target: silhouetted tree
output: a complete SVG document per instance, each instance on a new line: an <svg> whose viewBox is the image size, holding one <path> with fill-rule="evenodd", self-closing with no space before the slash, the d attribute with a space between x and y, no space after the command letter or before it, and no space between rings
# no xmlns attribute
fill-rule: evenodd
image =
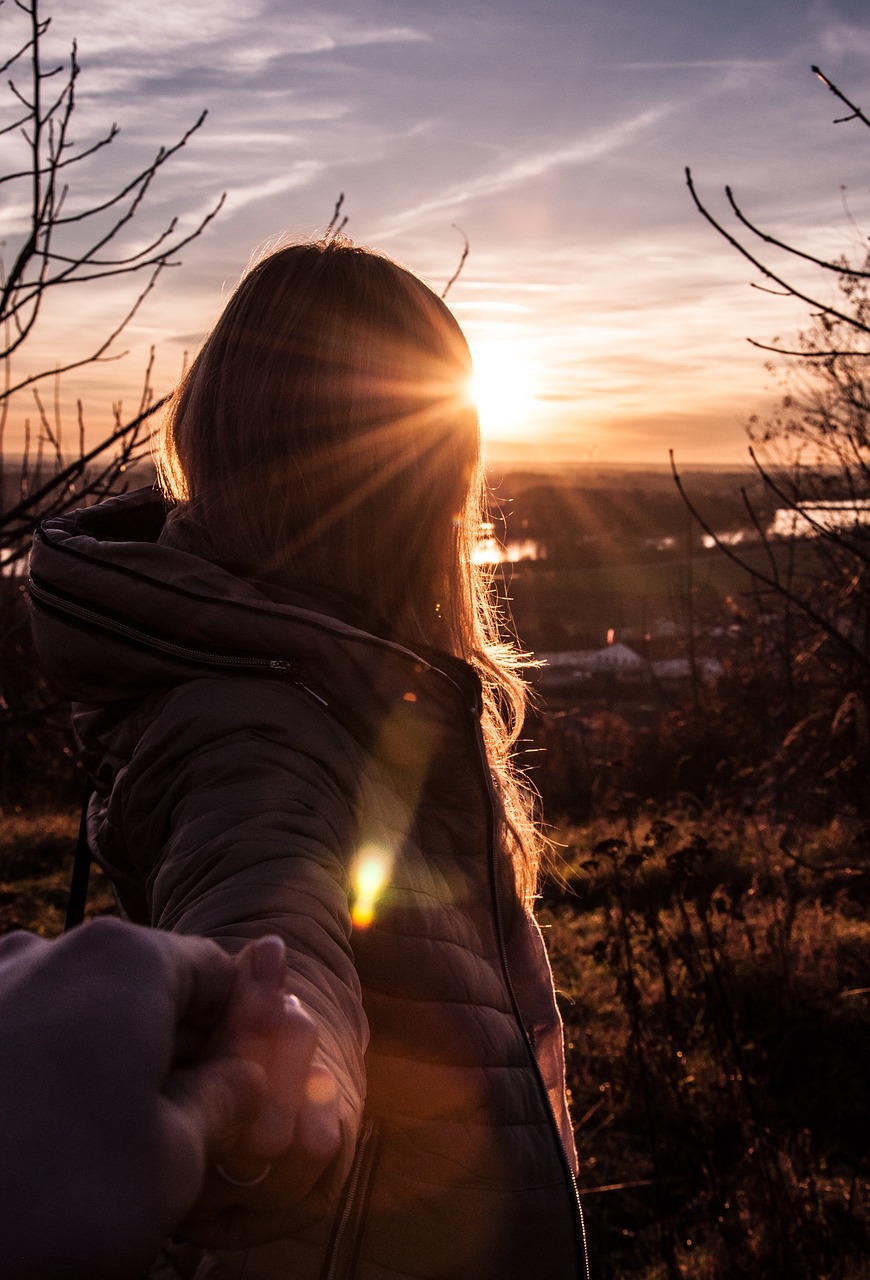
<svg viewBox="0 0 870 1280"><path fill-rule="evenodd" d="M72 449L65 444L58 389L63 375L119 358L118 341L166 268L178 264L177 254L201 234L223 204L223 196L190 230L182 230L175 216L145 243L133 231L156 177L204 123L205 112L170 146L161 146L146 165L121 180L112 194L90 198L82 190L89 160L117 142L119 131L114 122L93 140L77 144L72 134L80 69L75 42L65 64L47 63L44 40L51 20L40 15L40 0L13 0L21 25L20 34L6 33L13 47L0 66L6 79L6 101L0 104L0 127L7 167L0 174L0 186L28 208L25 224L0 275L0 805L28 797L59 799L57 781L64 758L72 765L67 706L48 691L32 655L22 573L33 530L39 518L94 501L124 486L126 472L148 449L151 417L163 402L155 401L151 384L152 350L136 412L126 420L120 405L115 406L113 428L96 444L86 447L84 408L79 400ZM36 353L47 301L77 284L90 290L129 277L134 284L128 301L103 334L83 337L81 349L46 359ZM22 458L4 469L4 444L13 398L23 394L33 396L33 427L26 420Z"/></svg>
<svg viewBox="0 0 870 1280"><path fill-rule="evenodd" d="M749 420L750 455L767 500L780 508L773 526L760 517L757 504L744 492L747 513L763 551L763 562L723 543L689 496L674 464L674 479L690 510L723 553L753 574L762 622L760 629L765 674L779 686L775 710L780 744L770 771L778 789L789 780L811 791L865 805L863 779L870 761L870 591L870 405L867 382L870 354L870 254L853 263L846 255L824 259L758 228L726 186L726 199L737 225L733 232L702 202L689 169L685 172L697 210L734 249L760 272L765 283L754 286L804 302L810 309L810 322L792 344L750 342L779 356L786 390L772 416ZM835 281L832 301L824 299L825 290L796 283L784 269L770 265L770 251L816 268L821 280ZM870 128L870 118L816 67L812 68L821 81L849 111L834 123L854 121Z"/></svg>
<svg viewBox="0 0 870 1280"><path fill-rule="evenodd" d="M63 374L119 358L117 343L166 268L177 264L177 253L203 233L222 205L223 198L189 230L181 230L175 216L145 244L132 234L135 220L161 170L203 124L205 111L173 145L160 147L147 165L125 178L111 195L76 199L76 179L80 186L90 159L115 143L120 131L114 122L93 140L78 145L72 135L80 68L75 42L66 65L45 64L44 41L51 19L41 17L39 0L13 0L24 19L17 46L0 67L7 80L6 122L0 125L0 134L18 140L18 152L0 180L0 184L28 206L27 221L0 281L0 555L6 566L25 555L35 522L41 515L100 497L112 489L129 465L140 457L149 434L148 420L155 410L149 363L137 412L126 422L118 405L113 430L95 446L86 449L84 413L79 401L73 453L65 449L59 411L47 412L41 392L47 380L57 385ZM135 281L135 291L119 317L78 352L40 363L32 354L48 298L73 285L94 286L128 276ZM23 458L18 468L17 501L9 503L3 472L3 446L12 398L28 391L33 395L35 428L25 424Z"/></svg>

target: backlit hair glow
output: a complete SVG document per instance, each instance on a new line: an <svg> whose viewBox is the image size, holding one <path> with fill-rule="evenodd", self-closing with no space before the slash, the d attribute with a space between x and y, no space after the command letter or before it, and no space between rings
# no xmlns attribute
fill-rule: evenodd
<svg viewBox="0 0 870 1280"><path fill-rule="evenodd" d="M483 684L485 741L503 812L503 841L512 856L520 889L532 892L539 848L527 789L511 767L511 749L524 716L525 692L516 651L500 637L488 569L471 562L485 507L478 420L470 392L472 362L464 335L446 304L415 275L380 254L332 238L282 247L257 263L240 282L172 399L159 443L158 468L162 485L208 557L247 577L279 583L306 583L334 593L351 593L404 640L446 650L476 667Z"/></svg>

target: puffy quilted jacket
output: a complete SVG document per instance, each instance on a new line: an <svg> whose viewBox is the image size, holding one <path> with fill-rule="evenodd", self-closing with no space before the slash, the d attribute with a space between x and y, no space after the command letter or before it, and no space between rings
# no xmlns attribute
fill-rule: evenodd
<svg viewBox="0 0 870 1280"><path fill-rule="evenodd" d="M343 620L303 597L266 592L185 550L158 494L144 491L44 523L34 542L31 587L35 638L47 669L74 700L75 727L96 789L89 816L91 841L130 919L214 938L232 949L267 931L286 940L292 987L320 1024L321 1055L339 1081L347 1136L343 1155L305 1206L258 1201L259 1188L244 1206L218 1214L209 1238L220 1246L205 1256L174 1243L153 1273L273 1280L568 1280L587 1275L582 1226L573 1177L574 1149L565 1100L561 1029L540 932L514 895L493 836L493 786L480 734L478 679L468 666L443 654L416 651ZM377 860L384 882L376 894L354 882L359 865Z"/></svg>

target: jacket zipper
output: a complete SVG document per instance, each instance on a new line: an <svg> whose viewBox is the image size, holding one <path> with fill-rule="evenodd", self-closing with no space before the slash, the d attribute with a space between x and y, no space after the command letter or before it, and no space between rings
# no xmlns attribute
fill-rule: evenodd
<svg viewBox="0 0 870 1280"><path fill-rule="evenodd" d="M497 809L497 800L491 775L486 762L487 758L480 717L480 706L472 705L470 711L478 758L484 778L487 801L488 845L488 860L491 892L500 960L515 1020L521 1031L558 1145L565 1175L572 1192L581 1249L584 1280L591 1280L589 1264L585 1221L574 1174L562 1135L530 1036L523 1020L510 972L504 935L501 905L499 898L495 843L495 816Z"/></svg>
<svg viewBox="0 0 870 1280"><path fill-rule="evenodd" d="M29 587L30 596L37 604L76 619L93 628L115 634L141 648L175 657L192 664L220 669L285 676L295 685L323 706L328 706L327 701L300 680L297 665L290 660L278 658L259 658L240 655L220 654L177 644L110 618L96 611L70 601L39 584L31 577Z"/></svg>
<svg viewBox="0 0 870 1280"><path fill-rule="evenodd" d="M349 1226L358 1220L364 1196L370 1183L374 1165L374 1157L367 1161L366 1156L373 1139L374 1127L373 1123L368 1123L360 1134L352 1166L347 1181L347 1192L340 1218L333 1236L330 1252L325 1268L321 1274L321 1280L336 1280L338 1263L341 1255L341 1247Z"/></svg>

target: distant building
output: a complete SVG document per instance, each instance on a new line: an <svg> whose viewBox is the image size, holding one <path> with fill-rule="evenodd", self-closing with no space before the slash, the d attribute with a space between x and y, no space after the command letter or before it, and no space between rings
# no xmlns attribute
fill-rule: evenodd
<svg viewBox="0 0 870 1280"><path fill-rule="evenodd" d="M650 665L654 677L658 680L666 682L671 681L683 681L692 678L692 668L690 660L685 657L653 660ZM722 662L715 658L709 657L698 657L695 664L698 677L701 681L708 683L713 681L723 674L724 668Z"/></svg>
<svg viewBox="0 0 870 1280"><path fill-rule="evenodd" d="M702 537L702 545L707 550L723 546L737 546L747 543L753 543L758 541L758 535L754 530L746 529L738 529L736 530L726 530L712 534L705 533Z"/></svg>
<svg viewBox="0 0 870 1280"><path fill-rule="evenodd" d="M615 642L598 649L543 653L536 655L543 665L542 675L546 684L548 672L552 672L557 679L566 677L585 678L607 673L623 677L642 678L649 673L649 663L625 644Z"/></svg>
<svg viewBox="0 0 870 1280"><path fill-rule="evenodd" d="M589 660L589 668L592 673L607 672L623 675L632 674L636 675L646 671L648 667L647 661L632 649L623 643L617 641L613 641L601 649L594 651Z"/></svg>
<svg viewBox="0 0 870 1280"><path fill-rule="evenodd" d="M692 664L686 656L650 661L622 642L613 642L601 648L542 653L536 655L542 666L537 678L543 687L572 684L604 676L627 681L683 682L692 678ZM694 665L698 678L705 682L712 682L724 672L723 664L714 657L699 657Z"/></svg>

